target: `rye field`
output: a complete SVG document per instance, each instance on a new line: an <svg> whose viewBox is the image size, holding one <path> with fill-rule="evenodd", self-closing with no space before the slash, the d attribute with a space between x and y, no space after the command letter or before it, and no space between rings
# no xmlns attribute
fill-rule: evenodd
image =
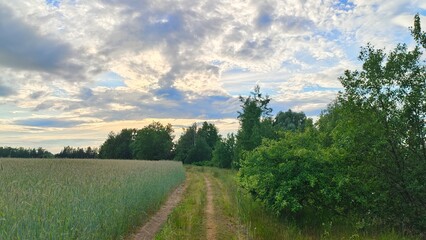
<svg viewBox="0 0 426 240"><path fill-rule="evenodd" d="M97 160L29 159L0 159L0 239L117 239L124 238L136 228L148 220L148 215L156 211L172 189L182 183L185 178L185 170L180 162L166 161Z"/></svg>

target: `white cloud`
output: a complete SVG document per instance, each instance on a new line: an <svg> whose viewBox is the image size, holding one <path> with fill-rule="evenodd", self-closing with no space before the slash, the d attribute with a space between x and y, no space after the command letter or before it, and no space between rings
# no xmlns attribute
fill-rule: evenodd
<svg viewBox="0 0 426 240"><path fill-rule="evenodd" d="M344 70L360 67L356 59L360 48L369 42L378 47L392 48L398 42L408 42L410 37L407 27L411 24L413 15L426 7L424 1L412 0L378 1L357 0L341 2L332 0L236 1L227 0L215 1L200 0L162 1L101 0L96 1L62 0L58 7L49 5L43 0L31 0L11 1L0 0L0 19L8 23L0 33L0 57L0 105L1 121L15 117L14 112L19 111L22 119L51 116L73 120L85 118L96 119L96 124L105 129L121 124L128 124L148 118L216 119L235 117L239 104L235 96L248 94L255 84L259 84L273 99L276 111L290 107L309 112L312 116L334 98L337 91L341 86L337 78ZM86 139L104 139L97 130L91 135L85 135ZM85 130L72 126L68 133L74 139L78 138L71 129L77 132ZM37 137L42 129L25 128ZM47 141L59 133L55 132L42 137ZM110 73L117 74L112 78L102 78ZM13 48L6 48L6 39ZM106 84L105 81L119 81L113 84ZM7 134L18 130L14 126Z"/></svg>

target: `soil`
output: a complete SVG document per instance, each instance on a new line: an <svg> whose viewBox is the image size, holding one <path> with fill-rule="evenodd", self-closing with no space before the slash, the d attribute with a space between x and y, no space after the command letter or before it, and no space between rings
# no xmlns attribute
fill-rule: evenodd
<svg viewBox="0 0 426 240"><path fill-rule="evenodd" d="M150 240L155 238L155 234L160 230L162 226L167 220L168 216L181 200L184 193L187 187L188 180L186 180L185 183L176 188L170 195L166 202L162 206L158 212L143 226L133 235L132 240Z"/></svg>
<svg viewBox="0 0 426 240"><path fill-rule="evenodd" d="M216 224L214 219L215 213L213 201L213 194L210 181L206 176L205 179L207 194L207 199L205 212L206 216L206 238L207 240L211 240L216 239Z"/></svg>

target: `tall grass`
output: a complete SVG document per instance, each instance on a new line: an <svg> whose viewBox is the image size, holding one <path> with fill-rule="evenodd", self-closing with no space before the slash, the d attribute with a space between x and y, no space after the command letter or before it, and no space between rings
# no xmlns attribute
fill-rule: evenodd
<svg viewBox="0 0 426 240"><path fill-rule="evenodd" d="M188 176L189 183L182 200L169 217L162 229L155 237L156 240L176 240L199 239L206 239L204 212L206 203L206 194L205 181L203 175L199 174L199 170L203 168L186 166L186 172Z"/></svg>
<svg viewBox="0 0 426 240"><path fill-rule="evenodd" d="M122 238L135 228L147 220L147 215L156 210L172 188L180 184L185 179L185 172L181 163L168 161L162 161L156 162L144 161L104 160L48 160L26 159L0 159L0 239L115 239Z"/></svg>
<svg viewBox="0 0 426 240"><path fill-rule="evenodd" d="M261 202L254 200L249 193L238 185L237 172L232 170L227 170L209 167L186 166L188 177L188 187L181 202L173 211L160 233L156 235L156 240L197 239L206 239L206 233L205 223L206 191L204 177L208 178L212 185L215 214L214 219L217 231L217 239L225 239L288 240L310 240L314 239L337 240L413 240L422 238L414 236L404 236L390 229L361 229L351 222L350 216L341 218L340 221L328 222L317 224L319 220L305 218L298 221L281 216L277 216L266 209Z"/></svg>
<svg viewBox="0 0 426 240"><path fill-rule="evenodd" d="M284 216L278 217L266 209L260 202L253 199L248 192L238 186L235 171L210 168L213 172L213 176L217 177L224 185L231 200L232 205L237 212L236 216L243 229L239 234L240 238L245 239L266 239L264 240L283 239L305 240L314 239L333 239L340 240L344 239L357 240L365 239L390 240L407 240L418 239L414 236L404 236L395 232L391 229L361 230L355 227L350 216L342 217L336 222L326 222L319 225L315 224L318 220L312 216L306 215L302 221L297 221L289 219Z"/></svg>

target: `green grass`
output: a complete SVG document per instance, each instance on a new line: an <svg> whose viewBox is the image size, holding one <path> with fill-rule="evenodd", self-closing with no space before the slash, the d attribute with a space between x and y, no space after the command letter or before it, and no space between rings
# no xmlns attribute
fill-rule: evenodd
<svg viewBox="0 0 426 240"><path fill-rule="evenodd" d="M271 240L292 239L296 240L315 239L358 240L365 239L390 240L417 239L409 236L403 236L391 230L381 229L370 231L365 230L361 231L356 228L356 223L352 223L350 217L343 217L335 222L328 222L315 226L311 224L317 222L313 216L305 216L304 220L298 223L292 220L288 220L284 216L278 217L269 211L259 202L255 200L243 189L238 186L236 176L236 171L216 169L212 167L211 171L213 171L219 180L226 186L234 207L238 212L235 216L244 230L243 234L239 234L244 239L260 239Z"/></svg>
<svg viewBox="0 0 426 240"><path fill-rule="evenodd" d="M288 224L277 218L272 214L264 209L260 203L255 201L242 189L237 185L236 176L236 171L213 168L208 168L214 178L217 186L215 189L220 192L216 194L220 196L217 201L217 208L221 214L223 219L227 219L227 221L222 220L221 223L226 222L230 229L234 231L234 239L313 239L308 235L302 234L298 229Z"/></svg>
<svg viewBox="0 0 426 240"><path fill-rule="evenodd" d="M185 178L185 172L181 163L169 161L136 161L114 160L50 160L28 159L0 159L0 239L116 239L123 238L137 227L147 220L147 216L155 211L173 188L182 183Z"/></svg>
<svg viewBox="0 0 426 240"><path fill-rule="evenodd" d="M247 239L284 240L289 239L293 240L320 239L352 240L371 239L383 240L416 239L408 236L403 236L391 230L381 229L363 230L357 229L356 223L351 224L350 219L341 218L341 221L329 222L315 226L316 219L307 219L297 222L276 216L264 208L260 202L256 201L244 190L237 185L236 171L207 167L186 166L187 172L190 177L189 186L182 202L172 213L162 231L155 239L205 239L204 218L205 196L204 176L208 177L211 181L214 194L215 221L217 225L217 239Z"/></svg>
<svg viewBox="0 0 426 240"><path fill-rule="evenodd" d="M155 239L160 240L168 239L172 240L201 239L205 239L204 218L204 210L206 202L206 189L204 183L204 177L200 172L203 168L188 166L186 168L187 172L188 186L181 202L174 210L163 227L161 231L157 234Z"/></svg>

